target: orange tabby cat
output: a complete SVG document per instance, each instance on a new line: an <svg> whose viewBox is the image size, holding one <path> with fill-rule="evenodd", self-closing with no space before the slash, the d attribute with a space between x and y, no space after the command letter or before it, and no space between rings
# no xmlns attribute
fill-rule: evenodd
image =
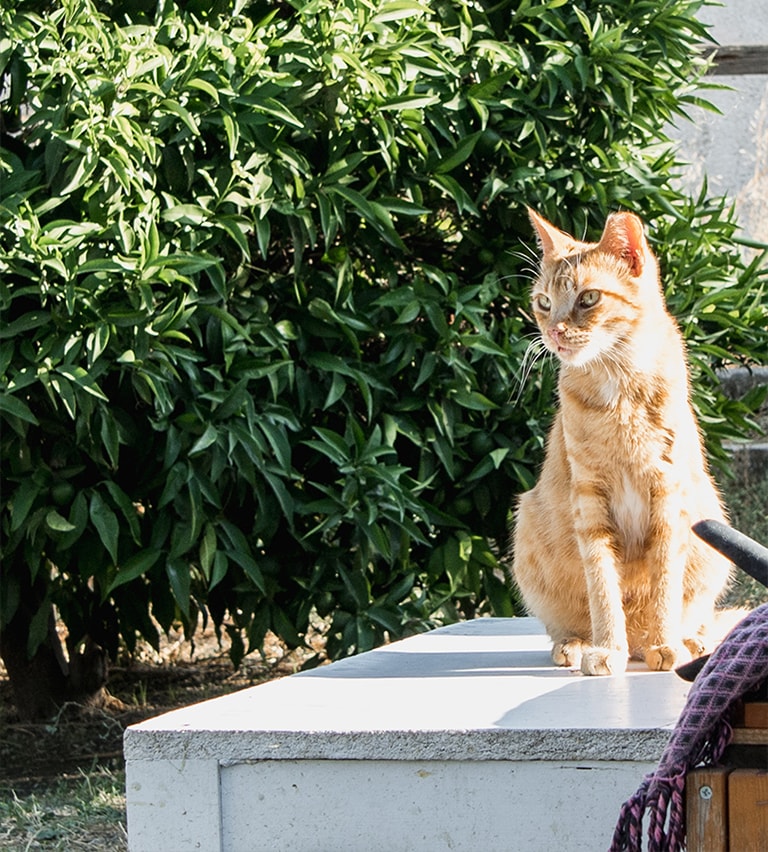
<svg viewBox="0 0 768 852"><path fill-rule="evenodd" d="M543 621L553 643L552 658L558 666L579 666L586 675L605 675L625 671L629 657L643 659L652 670L666 670L703 652L714 617L714 603L729 579L730 563L691 533L691 524L702 518L724 519L723 508L705 462L700 435L689 400L689 384L683 340L663 301L657 262L645 238L641 221L631 213L610 214L598 244L581 243L529 210L542 250L541 269L532 287L532 305L544 345L559 358L559 408L549 435L538 485L521 497L516 517L513 572L528 609Z"/></svg>

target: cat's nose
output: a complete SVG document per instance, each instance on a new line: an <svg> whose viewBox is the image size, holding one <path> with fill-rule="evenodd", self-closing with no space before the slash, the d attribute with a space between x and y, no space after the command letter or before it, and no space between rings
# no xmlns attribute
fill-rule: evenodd
<svg viewBox="0 0 768 852"><path fill-rule="evenodd" d="M560 338L565 334L566 328L564 323L558 323L558 324L549 328L548 332L551 337L556 343L559 342Z"/></svg>

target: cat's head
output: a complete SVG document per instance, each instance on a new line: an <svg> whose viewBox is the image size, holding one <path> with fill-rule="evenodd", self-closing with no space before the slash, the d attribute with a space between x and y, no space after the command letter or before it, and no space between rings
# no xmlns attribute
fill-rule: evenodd
<svg viewBox="0 0 768 852"><path fill-rule="evenodd" d="M641 318L658 307L661 297L658 282L658 265L645 237L642 222L630 212L613 213L608 218L599 243L584 243L560 230L530 209L529 215L537 233L542 256L540 269L532 288L532 307L545 346L565 364L581 367L594 360L615 357L627 346Z"/></svg>

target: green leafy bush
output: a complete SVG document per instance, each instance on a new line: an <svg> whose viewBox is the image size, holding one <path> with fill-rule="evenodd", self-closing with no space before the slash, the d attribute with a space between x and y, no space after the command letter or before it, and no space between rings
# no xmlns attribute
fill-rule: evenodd
<svg viewBox="0 0 768 852"><path fill-rule="evenodd" d="M553 373L547 368L521 383L521 366L532 328L526 309L530 264L526 203L581 233L599 228L607 211L623 206L644 215L663 261L672 307L681 315L698 375L766 345L766 299L757 265L746 267L733 241L735 226L724 201L690 200L670 187L676 164L660 128L694 100L690 82L703 68L692 47L704 37L693 0L507 3L346 0L196 3L193 15L170 2L129 4L68 0L34 4L17 1L0 10L3 127L0 193L0 350L3 488L0 626L23 624L30 654L46 642L51 603L69 628L71 655L89 638L114 653L120 636L129 649L180 619L191 633L201 610L231 633L234 660L259 647L268 628L298 645L315 613L328 621L328 654L337 656L372 647L384 639L478 612L514 613L499 561L514 495L532 484L552 403ZM742 426L746 407L725 400L711 385L699 395L712 448Z"/></svg>

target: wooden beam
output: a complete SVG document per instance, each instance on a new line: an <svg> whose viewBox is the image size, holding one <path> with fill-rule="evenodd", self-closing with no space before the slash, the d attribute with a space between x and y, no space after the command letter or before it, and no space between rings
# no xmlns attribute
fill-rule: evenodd
<svg viewBox="0 0 768 852"><path fill-rule="evenodd" d="M737 769L732 771L728 777L728 807L729 849L735 852L760 852L768 847L768 771L755 769Z"/></svg>
<svg viewBox="0 0 768 852"><path fill-rule="evenodd" d="M689 772L686 778L686 821L687 849L691 852L728 852L728 791L727 780L730 768L699 767Z"/></svg>
<svg viewBox="0 0 768 852"><path fill-rule="evenodd" d="M741 45L737 46L707 46L704 52L705 58L714 59L714 63L707 73L711 75L746 75L763 74L768 75L768 45Z"/></svg>

